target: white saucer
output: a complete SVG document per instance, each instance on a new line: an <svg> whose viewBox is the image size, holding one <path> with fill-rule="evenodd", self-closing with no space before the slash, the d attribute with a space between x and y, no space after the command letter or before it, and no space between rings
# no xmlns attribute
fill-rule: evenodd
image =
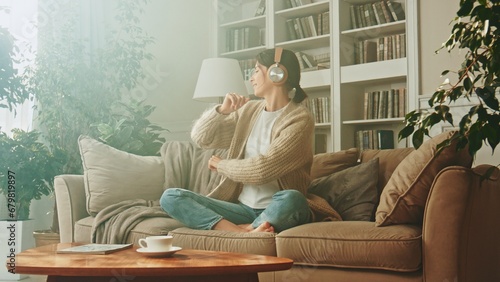
<svg viewBox="0 0 500 282"><path fill-rule="evenodd" d="M166 257L170 256L176 252L182 250L182 248L173 246L169 251L150 251L145 248L138 248L136 251L146 256L153 257Z"/></svg>

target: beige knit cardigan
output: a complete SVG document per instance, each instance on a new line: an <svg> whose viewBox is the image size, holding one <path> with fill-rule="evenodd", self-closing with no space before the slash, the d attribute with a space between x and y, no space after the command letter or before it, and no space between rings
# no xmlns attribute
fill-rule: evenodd
<svg viewBox="0 0 500 282"><path fill-rule="evenodd" d="M244 159L245 146L252 129L260 112L264 110L265 100L247 102L242 108L228 115L219 114L216 110L217 106L206 111L202 115L195 123L191 132L191 139L202 148L211 149L228 149L228 157L219 162L217 170L222 176L220 184L210 192L207 196L226 201L236 202L242 190L243 183L260 185L277 179L280 189L295 189L306 195L315 220L341 220L340 216L324 199L306 192L310 184L310 172L313 156L312 149L314 122L312 115L302 104L290 102L277 119L272 129L270 146L266 154L251 158Z"/></svg>

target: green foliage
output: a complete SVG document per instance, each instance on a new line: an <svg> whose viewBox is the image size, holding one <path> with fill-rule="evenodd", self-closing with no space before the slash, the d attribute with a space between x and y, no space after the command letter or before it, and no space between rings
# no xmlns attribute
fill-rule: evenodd
<svg viewBox="0 0 500 282"><path fill-rule="evenodd" d="M422 144L424 135L429 135L429 129L440 122L455 123L449 107L445 104L453 102L462 97L478 102L459 120L458 149L467 148L473 157L485 142L491 147L493 152L500 141L500 112L498 98L494 95L499 92L500 80L500 48L499 44L500 10L500 0L460 0L460 6L449 39L445 42L440 50L445 48L449 51L455 48L467 50L461 66L457 71L446 70L441 74L456 73L458 78L457 82L453 84L446 81L437 89L428 102L433 111L427 112L420 112L414 111L407 114L405 118L406 126L399 133L399 139L406 138L413 134L412 138L414 146L418 148Z"/></svg>
<svg viewBox="0 0 500 282"><path fill-rule="evenodd" d="M40 133L36 131L27 132L14 128L12 137L10 137L4 132L0 132L0 155L3 159L0 163L0 193L7 197L15 200L17 219L25 219L29 218L29 209L31 201L40 199L42 195L50 195L53 190L53 178L60 172L62 164L60 159L55 155L51 153L48 147L39 141L40 137ZM9 180L12 185L9 190ZM9 170L12 177L9 179Z"/></svg>
<svg viewBox="0 0 500 282"><path fill-rule="evenodd" d="M23 83L21 74L19 74L15 64L19 63L19 58L20 56L18 48L14 43L15 42L14 38L6 28L0 26L0 108L7 108L12 111L14 105L21 104L30 97Z"/></svg>
<svg viewBox="0 0 500 282"><path fill-rule="evenodd" d="M113 119L108 123L101 123L92 125L98 130L97 138L109 145L117 149L140 155L150 156L155 155L159 155L159 151L165 139L160 137L160 133L165 131L166 129L152 124L148 119L149 115L155 110L155 107L148 105L144 105L144 101L131 101L130 103L116 102L114 108Z"/></svg>
<svg viewBox="0 0 500 282"><path fill-rule="evenodd" d="M136 86L145 76L142 66L144 62L151 60L154 56L146 50L155 41L139 25L138 14L143 12L142 6L148 1L127 1L121 0L117 2L115 22L107 23L112 27L116 27L106 36L107 41L103 48L91 48L79 36L79 32L74 30L78 25L78 13L73 2L61 3L57 14L51 15L51 20L39 30L40 45L36 58L36 64L26 72L29 90L36 95L38 102L38 118L43 136L53 151L66 156L63 173L81 173L82 169L77 140L80 135L95 135L93 124L111 124L115 122L111 107L117 101L124 101L124 95Z"/></svg>

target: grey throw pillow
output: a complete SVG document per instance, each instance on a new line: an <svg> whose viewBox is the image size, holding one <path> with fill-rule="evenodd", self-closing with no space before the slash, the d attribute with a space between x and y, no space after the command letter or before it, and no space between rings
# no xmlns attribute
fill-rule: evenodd
<svg viewBox="0 0 500 282"><path fill-rule="evenodd" d="M323 198L342 216L342 220L347 221L370 221L378 201L377 185L378 179L378 172L379 166L378 157L369 161L317 179L313 180L308 191Z"/></svg>

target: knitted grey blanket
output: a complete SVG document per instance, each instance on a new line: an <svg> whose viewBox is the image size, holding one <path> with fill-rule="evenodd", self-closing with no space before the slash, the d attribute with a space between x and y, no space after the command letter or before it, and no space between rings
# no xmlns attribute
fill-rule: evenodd
<svg viewBox="0 0 500 282"><path fill-rule="evenodd" d="M128 200L113 204L102 210L96 215L91 231L91 242L94 243L121 244L126 242L129 233L135 226L146 218L155 217L169 217L161 208L158 200L154 201L151 201L140 199L135 200Z"/></svg>

